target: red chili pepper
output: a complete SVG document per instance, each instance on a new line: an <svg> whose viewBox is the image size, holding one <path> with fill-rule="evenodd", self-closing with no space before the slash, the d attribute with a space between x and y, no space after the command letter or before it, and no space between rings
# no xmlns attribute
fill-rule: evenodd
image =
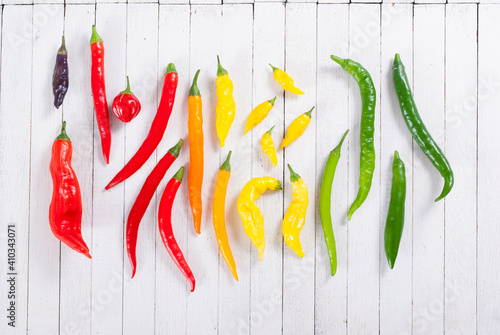
<svg viewBox="0 0 500 335"><path fill-rule="evenodd" d="M95 113L98 127L100 132L102 149L105 162L109 165L109 158L111 143L111 133L110 128L108 107L105 88L104 65L104 47L102 38L97 33L95 25L92 25L92 36L90 42L92 56L91 77L91 82Z"/></svg>
<svg viewBox="0 0 500 335"><path fill-rule="evenodd" d="M132 269L132 279L135 275L137 262L136 261L136 252L137 236L140 223L149 204L158 186L168 169L178 156L183 142L182 138L174 147L170 148L168 152L158 163L146 179L131 209L127 222L126 234L127 250Z"/></svg>
<svg viewBox="0 0 500 335"><path fill-rule="evenodd" d="M141 105L137 97L131 92L130 87L129 78L127 75L127 85L126 89L118 94L113 100L112 109L115 116L123 122L128 123L137 116L141 109Z"/></svg>
<svg viewBox="0 0 500 335"><path fill-rule="evenodd" d="M70 140L66 133L66 123L64 120L61 132L54 142L52 148L52 155L50 163L50 171L53 183L53 189L52 200L49 209L49 219L51 230L56 237L74 250L83 254L90 258L89 249L82 237L81 232L82 206L81 194L79 184L75 173L71 166L72 151L72 145Z"/></svg>
<svg viewBox="0 0 500 335"><path fill-rule="evenodd" d="M164 84L160 103L157 112L147 136L143 143L136 153L122 169L105 188L107 190L120 183L129 177L139 169L144 164L154 151L160 142L163 136L169 120L173 107L178 80L178 76L174 64L170 63L165 74Z"/></svg>
<svg viewBox="0 0 500 335"><path fill-rule="evenodd" d="M165 189L160 202L158 216L160 234L163 242L167 250L174 262L191 284L191 292L193 292L195 288L195 278L184 257L175 239L172 228L171 217L172 206L178 189L181 183L184 170L182 166L168 183Z"/></svg>

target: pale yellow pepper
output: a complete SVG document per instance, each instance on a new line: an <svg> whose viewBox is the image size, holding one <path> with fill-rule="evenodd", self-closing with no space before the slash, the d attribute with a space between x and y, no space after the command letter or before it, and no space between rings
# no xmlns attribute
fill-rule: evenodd
<svg viewBox="0 0 500 335"><path fill-rule="evenodd" d="M221 147L224 147L226 138L230 128L234 120L236 108L233 96L233 84L228 75L228 73L221 65L218 56L218 67L216 85L217 86L216 93L217 97L216 114L216 130L220 143Z"/></svg>
<svg viewBox="0 0 500 335"><path fill-rule="evenodd" d="M305 93L302 91L294 86L294 81L287 73L280 69L273 66L274 65L268 64L272 67L274 79L281 85L284 90L287 90L292 93L298 95L302 95Z"/></svg>
<svg viewBox="0 0 500 335"><path fill-rule="evenodd" d="M267 189L276 190L281 190L281 182L271 177L260 177L251 179L243 188L237 200L237 209L242 220L244 229L246 233L250 238L258 250L259 254L259 260L262 260L265 248L264 223L262 214L258 207L254 204L255 200L259 198Z"/></svg>
<svg viewBox="0 0 500 335"><path fill-rule="evenodd" d="M274 126L265 133L264 134L261 139L261 145L263 153L268 155L271 161L275 168L277 165L277 157L274 143L271 134L272 131L275 126Z"/></svg>
<svg viewBox="0 0 500 335"><path fill-rule="evenodd" d="M290 125L287 130L286 136L282 142L281 147L282 148L286 147L302 135L309 124L311 119L311 114L314 107L312 109L296 118Z"/></svg>
<svg viewBox="0 0 500 335"><path fill-rule="evenodd" d="M245 128L244 135L250 130L257 125L262 122L263 119L268 116L269 111L273 108L276 98L275 96L273 99L264 102L255 107L248 117L247 120Z"/></svg>
<svg viewBox="0 0 500 335"><path fill-rule="evenodd" d="M292 183L292 200L287 210L283 221L282 228L284 239L286 243L292 250L296 252L299 257L303 257L304 253L299 239L299 235L305 223L306 212L308 205L308 191L307 187L300 176L292 170L289 164L288 166L290 173L290 179Z"/></svg>

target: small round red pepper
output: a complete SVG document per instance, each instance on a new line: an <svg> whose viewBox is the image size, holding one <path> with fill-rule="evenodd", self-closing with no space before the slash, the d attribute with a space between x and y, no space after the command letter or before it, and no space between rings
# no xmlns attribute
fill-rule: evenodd
<svg viewBox="0 0 500 335"><path fill-rule="evenodd" d="M127 75L127 86L125 90L121 92L115 97L113 101L112 108L113 112L117 118L123 122L128 123L137 116L141 109L141 105L137 97L131 92L130 87L129 78Z"/></svg>

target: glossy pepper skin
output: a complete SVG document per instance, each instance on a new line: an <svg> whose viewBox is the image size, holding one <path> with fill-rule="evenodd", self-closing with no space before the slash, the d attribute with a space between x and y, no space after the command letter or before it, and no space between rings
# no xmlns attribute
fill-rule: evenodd
<svg viewBox="0 0 500 335"><path fill-rule="evenodd" d="M312 107L310 111L302 114L293 121L290 125L287 130L286 135L281 144L281 149L289 145L301 136L304 132L309 124L311 120L311 113L315 107Z"/></svg>
<svg viewBox="0 0 500 335"><path fill-rule="evenodd" d="M230 177L231 170L230 163L231 152L230 150L225 161L220 168L217 175L213 200L213 223L219 249L235 280L238 281L238 277L235 262L229 245L225 220L225 202L228 184Z"/></svg>
<svg viewBox="0 0 500 335"><path fill-rule="evenodd" d="M115 97L113 101L112 108L114 114L117 118L123 122L128 123L137 116L141 109L141 105L138 99L132 92L130 89L129 77L127 75L127 86L125 90L121 92Z"/></svg>
<svg viewBox="0 0 500 335"><path fill-rule="evenodd" d="M404 225L405 209L406 187L405 166L397 151L395 151L392 169L392 181L390 201L384 235L384 244L386 256L391 269L393 269L397 256Z"/></svg>
<svg viewBox="0 0 500 335"><path fill-rule="evenodd" d="M104 47L102 38L97 33L95 25L92 25L92 35L90 43L92 56L91 77L91 84L94 104L94 108L101 139L101 143L104 159L107 165L109 163L109 159L111 143L111 135L108 106L106 96L104 62Z"/></svg>
<svg viewBox="0 0 500 335"><path fill-rule="evenodd" d="M259 260L262 260L265 248L264 223L262 213L254 203L267 189L276 190L281 190L281 182L271 177L258 177L250 180L243 188L237 200L237 209L243 223L244 230L256 247L259 253Z"/></svg>
<svg viewBox="0 0 500 335"><path fill-rule="evenodd" d="M63 242L71 248L76 251L83 254L89 258L91 258L88 247L82 237L81 231L82 209L82 204L80 188L76 175L71 165L72 153L72 144L66 132L66 122L63 122L61 132L54 142L52 148L52 155L50 163L50 171L53 183L53 189L52 198L49 209L49 221L51 229L56 238Z"/></svg>
<svg viewBox="0 0 500 335"><path fill-rule="evenodd" d="M54 67L52 84L54 97L54 106L58 109L62 105L63 101L68 89L69 85L67 51L65 45L65 37L63 34L61 45L57 53L55 67Z"/></svg>
<svg viewBox="0 0 500 335"><path fill-rule="evenodd" d="M321 221L325 239L330 261L331 272L331 276L335 276L337 269L337 258L335 238L332 224L331 209L331 202L332 186L337 165L340 158L341 150L342 145L349 131L347 130L339 143L330 153L325 166L321 182L319 206Z"/></svg>
<svg viewBox="0 0 500 335"><path fill-rule="evenodd" d="M289 164L288 166L290 173L290 180L292 184L292 200L286 212L283 220L282 229L285 242L292 250L296 252L299 257L303 257L304 253L300 242L299 235L305 223L306 212L308 205L308 191L307 187L300 176L292 170L291 166Z"/></svg>
<svg viewBox="0 0 500 335"><path fill-rule="evenodd" d="M247 120L245 128L244 135L250 130L263 121L263 120L268 114L270 110L274 107L274 102L275 104L276 96L272 99L264 102L255 107L248 117Z"/></svg>
<svg viewBox="0 0 500 335"><path fill-rule="evenodd" d="M125 180L137 171L148 159L154 151L162 139L168 124L169 119L173 108L178 81L178 76L174 64L170 63L165 74L163 90L159 106L151 127L146 138L141 146L130 160L116 175L104 189L108 190Z"/></svg>
<svg viewBox="0 0 500 335"><path fill-rule="evenodd" d="M188 180L189 200L193 218L195 231L199 234L201 233L202 205L202 198L201 193L203 180L204 166L204 142L202 108L202 99L198 88L197 81L200 71L199 69L195 75L190 91L188 101L188 128L189 148L190 160Z"/></svg>
<svg viewBox="0 0 500 335"><path fill-rule="evenodd" d="M265 132L261 139L261 145L263 153L267 155L271 161L274 167L276 167L278 159L277 158L275 147L271 134L272 131L275 126L271 127L266 133Z"/></svg>
<svg viewBox="0 0 500 335"><path fill-rule="evenodd" d="M151 172L146 179L131 209L127 220L126 233L126 242L128 255L132 269L132 274L131 278L134 278L137 266L136 253L136 249L138 232L141 221L153 196L158 186L168 169L178 156L183 142L181 138L176 145L168 150L168 151Z"/></svg>
<svg viewBox="0 0 500 335"><path fill-rule="evenodd" d="M269 64L271 67L273 71L273 75L276 82L277 82L281 85L283 89L297 95L302 95L305 93L302 91L294 86L294 81L287 73L280 69L273 66L273 65Z"/></svg>
<svg viewBox="0 0 500 335"><path fill-rule="evenodd" d="M221 65L218 56L218 67L216 85L217 87L216 92L217 96L216 115L216 130L220 143L221 147L224 147L227 135L235 117L236 108L233 96L233 84L228 75L228 73Z"/></svg>
<svg viewBox="0 0 500 335"><path fill-rule="evenodd" d="M361 95L362 105L360 133L360 164L359 187L357 197L351 205L348 212L348 220L350 220L355 211L361 206L368 196L372 183L375 166L374 130L376 98L376 90L369 72L360 64L349 59L342 59L332 54L331 59L337 63L354 78L354 80L358 83Z"/></svg>
<svg viewBox="0 0 500 335"><path fill-rule="evenodd" d="M451 190L454 184L454 175L450 165L447 159L438 145L433 139L422 120L418 112L405 71L405 68L402 62L399 54L396 53L393 66L393 79L394 85L399 102L402 115L413 138L435 167L444 179L444 185L441 194L435 200L436 202L444 198Z"/></svg>
<svg viewBox="0 0 500 335"><path fill-rule="evenodd" d="M164 191L159 205L158 218L159 231L164 245L172 259L191 285L191 292L193 292L195 288L195 278L182 253L176 241L172 228L171 215L173 204L177 191L182 181L184 167L181 167L168 183Z"/></svg>

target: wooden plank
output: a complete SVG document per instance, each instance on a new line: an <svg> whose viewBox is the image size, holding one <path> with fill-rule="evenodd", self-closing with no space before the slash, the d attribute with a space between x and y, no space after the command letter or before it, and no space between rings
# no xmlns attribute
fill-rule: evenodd
<svg viewBox="0 0 500 335"><path fill-rule="evenodd" d="M181 165L188 167L186 163L189 157L187 137L187 107L188 89L191 81L190 74L189 54L190 42L190 7L186 5L161 5L159 15L159 41L158 76L161 83L158 87L158 99L160 99L163 86L164 72L170 62L174 63L179 74L179 79L176 99L165 138L159 145L157 157L158 161L181 137L184 141L179 157L166 174L157 190L157 201L159 202L166 184ZM157 334L186 334L187 323L186 303L190 288L189 284L181 274L164 247L160 234L157 234L156 245L156 307L155 328ZM182 251L187 256L188 239L189 233L193 228L189 205L187 186L187 178L188 170L186 169L183 181L175 199L175 205L172 213L175 237ZM194 278L198 279L196 271Z"/></svg>
<svg viewBox="0 0 500 335"><path fill-rule="evenodd" d="M190 4L194 6L201 5L221 5L223 0L190 0ZM194 8L193 6L192 9Z"/></svg>
<svg viewBox="0 0 500 335"><path fill-rule="evenodd" d="M0 189L9 194L0 201L1 224L2 228L0 245L5 261L1 263L0 276L3 282L0 286L0 292L6 310L10 301L15 301L15 328L8 325L6 316L0 324L0 334L24 334L27 326L28 272L30 214L29 209L30 185L30 123L32 99L31 92L32 78L32 33L31 26L26 23L32 20L32 7L24 6L5 6L3 11L2 28L2 60L0 107L2 118L0 125ZM15 225L15 244L16 262L14 266L16 296L13 300L8 299L8 294L11 290L11 285L7 283L8 275L12 270L7 267L8 244L8 225ZM46 228L49 222L45 221Z"/></svg>
<svg viewBox="0 0 500 335"><path fill-rule="evenodd" d="M251 136L252 150L252 162L251 167L252 177L272 176L283 182L283 153L279 148L284 132L284 93L274 80L269 63L284 69L285 27L285 5L281 3L256 3L254 7L253 60L253 107L276 95L277 99L273 108L261 126L255 128L244 137L247 142L247 137ZM266 251L263 261L259 261L258 253L255 247L245 235L238 243L248 243L251 260L250 319L241 321L242 334L249 328L251 334L267 333L272 334L280 334L282 330L282 262L283 238L281 230L281 222L283 218L283 192L277 191L262 197L257 203L265 218ZM267 156L262 153L260 142L263 132L275 125L272 135L277 150L278 162L275 169ZM236 221L242 231L241 219Z"/></svg>
<svg viewBox="0 0 500 335"><path fill-rule="evenodd" d="M124 188L123 184L118 185L108 192L103 189L125 163L125 125L109 111L110 121L112 133L112 143L110 155L110 164L106 165L103 159L100 138L96 138L94 142L94 203L93 214L92 311L91 330L93 334L99 333L108 334L122 330L122 304L124 258L123 253L124 219ZM111 105L116 94L125 89L125 84L127 53L126 28L127 8L125 4L97 4L96 23L97 29L104 42L105 52L105 75L108 104ZM85 31L90 33L90 26Z"/></svg>
<svg viewBox="0 0 500 335"><path fill-rule="evenodd" d="M413 207L413 220L414 224L413 239L413 332L419 334L443 334L444 282L444 214L443 203L434 203L435 198L441 190L442 178L416 143L413 142ZM414 62L413 69L414 97L421 117L439 145L443 148L444 114L444 62L445 20L444 6L436 5L414 6Z"/></svg>
<svg viewBox="0 0 500 335"><path fill-rule="evenodd" d="M59 329L59 266L60 244L51 231L48 221L51 198L48 194L52 189L52 181L48 168L51 157L50 153L53 141L60 132L64 104L58 111L54 106L54 100L52 90L52 75L57 51L61 43L61 37L63 33L64 7L60 5L38 5L33 7L33 16L37 16L39 12L56 12L55 18L42 27L34 27L34 34L39 38L33 39L33 54L38 56L33 58L31 139L37 139L31 143L31 167L30 220L30 224L29 247L30 252L29 263L29 273L30 277L28 290L29 294L28 305L28 330L32 331L36 330L45 334L57 333ZM71 58L71 43L67 43ZM44 173L40 173L40 167L44 167Z"/></svg>
<svg viewBox="0 0 500 335"><path fill-rule="evenodd" d="M341 48L348 49L349 10L348 5L318 5L317 83L317 128L316 139L317 143L316 162L316 184L318 188L316 194L318 198L324 168L330 152L338 143L343 134L348 127L348 74L330 59L330 55ZM343 146L340 159L338 163L332 188L332 203L331 207L332 221L335 236L338 268L335 276L331 278L331 269L319 212L319 206L316 206L316 266L315 297L315 334L346 334L347 330L347 263L347 222L345 214L348 209L347 188L348 144L350 140L349 135ZM332 25L337 28L331 30Z"/></svg>
<svg viewBox="0 0 500 335"><path fill-rule="evenodd" d="M380 162L381 183L380 190L380 232L379 236L380 250L380 332L390 334L411 334L412 306L412 202L413 198L412 187L412 138L402 117L397 97L395 93L392 75L393 58L396 53L400 54L405 66L410 83L413 79L412 49L413 21L413 9L411 5L403 4L382 4L382 23L381 85L380 132L381 139ZM384 248L384 234L390 198L392 178L392 164L395 150L399 151L400 158L405 162L406 184L405 222L397 259L393 270L389 268Z"/></svg>
<svg viewBox="0 0 500 335"><path fill-rule="evenodd" d="M95 4L96 0L66 0L66 4L73 4L77 5L82 4ZM20 1L25 1L23 0L22 0Z"/></svg>
<svg viewBox="0 0 500 335"><path fill-rule="evenodd" d="M284 163L291 165L295 172L299 174L308 188L309 201L305 224L300 235L300 240L306 257L302 259L285 244L283 259L283 334L305 334L314 332L314 305L315 231L316 185L315 181L316 171L315 155L316 151L316 134L317 114L326 112L318 109L313 111L311 121L306 131L297 141L284 149ZM293 4L289 3L286 8L286 29L285 70L295 79L297 86L307 94L299 97L286 92L285 117L284 121L286 129L294 119L316 105L316 5L301 3ZM285 212L292 199L292 193L289 172L285 165L283 181L284 203Z"/></svg>
<svg viewBox="0 0 500 335"><path fill-rule="evenodd" d="M83 211L82 222L82 234L93 255L92 242L93 186L93 155L95 142L99 141L97 132L93 130L94 115L90 81L90 48L89 43L91 32L91 26L94 22L95 6L73 5L66 6L65 29L66 40L71 44L71 53L68 57L68 65L70 73L70 87L64 102L63 117L68 123L67 130L73 144L73 167L78 178L81 190ZM91 299L91 281L92 265L91 261L62 244L61 249L60 306L60 333L90 333ZM81 55L89 55L82 59Z"/></svg>
<svg viewBox="0 0 500 335"><path fill-rule="evenodd" d="M379 239L381 226L379 217L380 209L379 197L380 193L380 50L380 5L351 5L350 12L350 36L349 57L363 65L370 72L377 94L377 102L375 112L375 129L374 142L376 155L375 170L369 196L347 224L348 230L348 334L356 334L374 331L379 328L379 253L380 243ZM349 175L348 195L349 207L355 198L359 188L360 132L361 104L359 87L349 75L349 124L351 130L349 136ZM347 57L340 53L339 57Z"/></svg>

